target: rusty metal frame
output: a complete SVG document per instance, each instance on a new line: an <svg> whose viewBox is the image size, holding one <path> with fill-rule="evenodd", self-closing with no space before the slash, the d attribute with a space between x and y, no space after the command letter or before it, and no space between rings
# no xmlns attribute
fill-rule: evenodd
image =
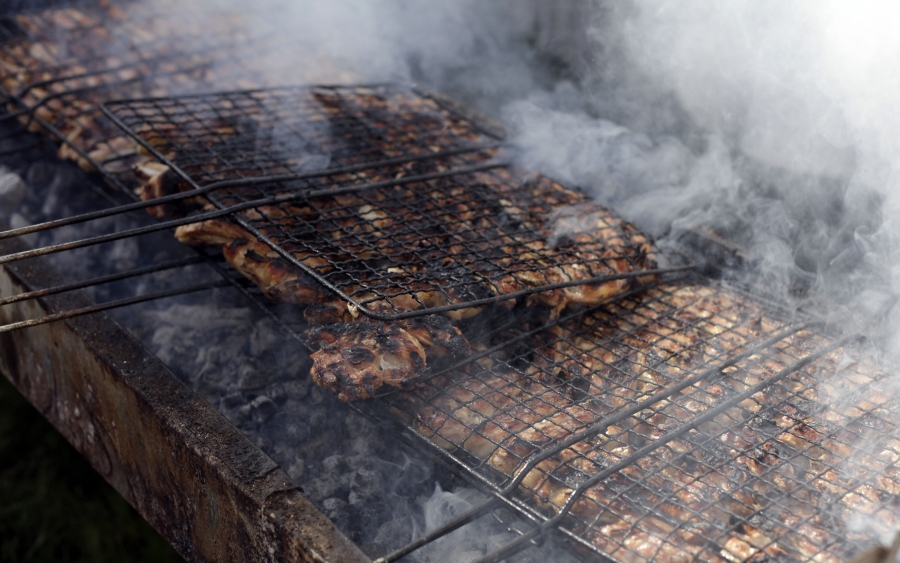
<svg viewBox="0 0 900 563"><path fill-rule="evenodd" d="M285 472L215 409L183 385L166 366L103 312L0 335L0 370L91 464L187 561L234 562L242 561L363 562L370 560L304 497ZM56 285L65 281L38 258L0 267L0 295L14 295ZM0 322L7 324L92 304L80 293L66 293L0 307ZM24 250L19 241L0 241L0 254Z"/></svg>

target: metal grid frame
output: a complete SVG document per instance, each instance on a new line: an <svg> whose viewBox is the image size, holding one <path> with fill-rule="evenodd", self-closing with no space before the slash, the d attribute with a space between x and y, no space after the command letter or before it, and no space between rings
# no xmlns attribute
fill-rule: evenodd
<svg viewBox="0 0 900 563"><path fill-rule="evenodd" d="M153 5L144 9L139 3L129 4L126 10L113 3L102 9L95 6L50 9L16 16L11 22L28 30L0 47L0 65L6 66L8 75L2 90L9 113L1 119L19 119L33 132L48 133L61 142L60 158L76 161L87 172L98 172L115 188L128 192L136 181L132 173L132 165L148 160L148 156L138 154L133 143L108 120L99 107L103 101L116 97L170 94L229 87L260 87L268 84L268 76L256 62L278 60L279 52L296 46L279 44L264 33L246 33L225 17L212 22L200 17L173 18L166 16L166 6L188 9L171 0L154 0ZM69 44L78 45L77 53L70 53Z"/></svg>
<svg viewBox="0 0 900 563"><path fill-rule="evenodd" d="M408 86L374 85L359 87L323 87L242 91L183 97L117 101L104 104L106 113L196 192L202 192L219 210L234 210L231 219L294 266L370 318L391 320L477 307L541 293L537 300L563 302L577 286L583 295L589 285L600 285L599 293L620 292L636 281L678 268L657 268L649 252L649 240L607 210L594 205L588 213L570 211L571 206L588 204L587 197L545 179L529 181L498 158L489 130L454 112L420 90ZM350 166L369 166L352 176L343 172ZM407 160L390 167L383 166L405 154ZM256 203L252 212L238 213L241 207ZM556 212L557 223L546 220ZM333 163L339 174L327 169Z"/></svg>
<svg viewBox="0 0 900 563"><path fill-rule="evenodd" d="M517 507L538 522L533 531L482 561L500 561L555 526L580 548L612 561L638 561L663 557L731 561L766 555L800 561L828 559L838 547L842 557L877 541L877 533L853 533L840 524L851 512L845 507L837 519L832 512L841 502L808 500L822 487L822 476L854 468L858 474L875 454L882 456L877 470L863 470L852 486L844 483L844 496L896 490L896 480L879 475L900 460L895 422L884 420L899 410L886 404L884 372L871 364L857 370L845 360L850 337L835 341L812 329L816 321L788 314L732 288L691 277L679 283L649 290L650 296L629 297L580 315L601 315L605 320L601 336L587 339L592 346L624 349L640 325L622 322L621 315L641 317L637 309L660 304L659 293L684 286L728 293L744 305L741 310L759 315L711 336L718 348L688 368L674 360L685 351L672 351L670 357L638 362L638 371L610 355L588 369L573 367L574 357L547 362L540 349L530 352L529 340L547 341L547 327L538 327L494 348L490 356L500 356L499 365L516 376L498 375L498 368L482 365L474 371L442 372L423 390L390 394L381 406L362 409L401 420L403 430L452 459L495 495L493 499L422 539L428 542L502 505ZM853 394L840 408L817 402L816 394L821 385L840 385L848 372L853 372ZM881 532L900 520L890 493L885 492L870 511L881 510ZM846 431L834 423L838 419L862 431L875 453L863 451L850 436L837 443L830 438ZM643 323L672 328L670 316L657 307ZM585 377L602 378L606 388L585 393ZM395 561L424 544L416 542L379 561ZM776 526L786 504L800 518ZM669 381L651 384L641 379L649 372L668 375ZM602 397L614 399L614 406L604 411L591 410ZM804 545L803 534L816 532L820 541ZM677 334L647 330L662 342ZM721 336L731 333L733 348L723 349ZM877 430L869 414L877 408L882 418ZM756 337L739 333L759 321ZM831 427L811 438L809 428L827 425ZM682 317L680 326L706 333ZM683 303L669 310L677 314L693 306ZM879 489L866 485L866 479L884 481ZM782 482L794 485L788 493L777 492ZM546 370L562 363L564 376ZM777 432L762 432L777 418ZM647 348L639 346L624 354L635 356ZM794 470L798 463L806 467L805 478ZM487 459L508 463L503 471ZM639 383L642 395L627 386ZM560 341L579 340L570 333ZM702 339L691 347L706 347Z"/></svg>
<svg viewBox="0 0 900 563"><path fill-rule="evenodd" d="M768 403L770 396L781 401L769 410L786 422L782 434L792 433L802 440L808 426L806 417L801 417L796 405L810 400L807 394L814 385L831 385L836 376L824 383L812 370L824 363L837 364L838 343L830 344L824 339L804 357L794 357L792 362L782 362L783 369L773 374L748 389L745 382L725 370L738 370L759 363L752 357L761 351L777 349L779 343L798 335L810 325L806 321L786 326L784 331L762 343L758 342L744 351L720 356L712 361L695 367L690 378L681 382L684 388L668 387L640 402L631 401L629 408L610 412L611 416L593 425L581 424L570 429L570 438L518 460L526 467L519 475L523 479L534 469L542 470L540 463L549 459L555 450L566 451L580 442L590 442L592 436L605 435L611 440L629 432L643 440L644 447L633 454L620 459L618 464L606 461L603 466L589 456L590 452L603 453L602 444L594 444L574 458L586 460L603 470L584 481L584 476L574 479L566 473L573 470L574 462L570 460L547 468L545 474L559 486L578 487L601 478L626 480L615 493L617 503L631 500L637 485L628 482L629 474L624 469L637 468L647 473L638 482L645 482L656 477L664 480L668 469L678 467L678 456L650 456L655 451L680 453L674 448L683 435L698 436L691 444L691 449L709 448L723 459L720 448L712 448L719 438L734 433L737 426L741 432L758 432L748 421L760 420L756 425L765 425L767 420L740 405L747 400L760 404ZM887 444L882 452L863 452L853 448L857 437L872 440L873 432L893 429L895 425L886 414L897 409L881 400L884 395L881 381L862 368L856 375L856 393L868 393L869 401L848 406L843 412L839 408L825 407L832 419L848 421L846 430L833 426L818 434L816 448L829 439L851 453L845 457L852 460L858 455L867 465L855 464L859 475L852 480L831 476L837 462L814 474L817 483L826 483L836 492L834 497L854 502L872 495L869 484L877 480L881 490L895 490L900 479L900 472L889 473L887 478L871 470L872 465L887 471L896 470L896 460L900 447L886 431L874 437L886 436ZM520 541L506 550L490 556L486 560L497 560L534 540L551 527L558 526L563 533L584 548L598 552L596 546L584 539L572 514L561 516L569 504L557 504L546 513L534 509L533 500L516 492L521 480L495 473L493 481L472 468L471 459L466 453L449 454L434 440L428 438L413 424L408 424L405 429L416 435L415 440L423 440L466 471L473 480L496 494L489 506L476 507L461 519L466 521L502 503L511 507L537 525L534 532L523 535ZM668 430L666 434L648 442L646 436L639 436L632 428L611 435L610 428L626 420L633 420L637 426L647 422L640 414L663 401L669 401L670 408L689 406L681 394L686 388L702 394L711 385L727 385L731 381L732 393L705 410L696 410L693 418L674 428L657 427L659 431ZM748 445L733 448L729 454L732 460L752 459L759 449L769 452L777 439L760 434L762 440L753 445L754 436L741 436ZM543 325L507 340L508 334L499 340L489 352L476 355L471 361L483 360L509 346L515 346L552 327ZM790 457L768 466L762 475L771 475L773 480L797 458L807 457L808 449L794 451ZM890 511L894 504L890 498L874 501L869 499L870 512L880 516L893 515ZM556 381L557 387L568 389L573 397L584 391L570 381ZM615 556L624 559L647 556L639 550L629 552L623 545L623 551ZM729 534L746 523L746 519L722 529L722 534ZM826 538L820 545L829 550L838 547L835 538ZM255 301L268 311L257 291L244 289ZM801 526L815 520L816 514L804 516L796 525ZM760 553L772 548L773 541L753 547ZM642 460L652 460L658 465L648 468L640 465ZM397 398L389 396L382 400L389 408ZM795 480L797 488L809 490L810 485ZM627 297L606 307L618 307L632 297ZM740 410L750 413L748 417L733 415ZM547 369L538 357L538 371ZM429 536L434 537L447 530L446 526ZM449 377L446 370L435 378ZM107 170L101 162L99 169L103 174ZM712 468L707 475L721 474ZM80 285L95 283L99 280L88 280ZM64 292L72 287L52 289ZM659 509L663 504L655 503L652 508ZM36 296L20 296L17 300ZM590 522L581 522L590 529ZM810 465L817 460L807 459ZM482 462L482 469L490 467ZM460 525L456 521L447 526ZM722 554L709 552L710 556ZM856 408L861 414L852 413ZM636 523L632 528L640 529Z"/></svg>

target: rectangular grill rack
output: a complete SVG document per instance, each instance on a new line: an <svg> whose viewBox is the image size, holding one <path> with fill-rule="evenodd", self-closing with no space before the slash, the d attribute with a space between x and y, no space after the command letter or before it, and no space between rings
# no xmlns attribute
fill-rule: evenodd
<svg viewBox="0 0 900 563"><path fill-rule="evenodd" d="M843 561L900 526L897 503L900 405L890 398L888 374L873 363L850 359L847 342L824 337L811 319L788 313L726 286L696 277L663 285L564 319L558 324L500 338L489 354L434 377L414 392L395 392L367 409L377 417L391 416L403 421L403 429L454 460L497 496L449 525L449 530L492 506L515 506L542 523L509 548L482 561L499 561L555 526L581 549L611 561L735 561L776 559L780 561ZM852 522L862 514L872 519L865 533L852 530ZM383 559L392 562L405 551Z"/></svg>
<svg viewBox="0 0 900 563"><path fill-rule="evenodd" d="M364 87L323 87L248 91L145 100L124 100L104 104L104 111L149 152L170 167L189 188L204 194L220 211L233 210L230 218L297 268L350 303L358 312L382 321L478 307L571 286L640 279L678 269L653 267L640 235L615 216L599 208L586 217L562 217L577 223L605 214L602 236L610 244L598 249L585 242L573 242L564 232L553 245L553 225L545 218L590 201L544 178L530 179L510 169L497 150L495 127L481 125L447 107L440 98L410 87L375 85ZM253 204L253 213L239 212Z"/></svg>
<svg viewBox="0 0 900 563"><path fill-rule="evenodd" d="M533 525L532 531L482 561L499 561L557 529L581 550L605 560L628 561L683 557L716 560L842 560L897 528L900 448L896 423L900 407L891 397L884 369L853 357L851 340L825 337L818 322L705 278L656 280L615 300L546 324L512 315L510 322L472 337L484 346L463 364L424 374L415 391L390 393L355 408L381 422L394 423L415 444L424 444L491 495L489 500L382 560L391 562L497 508L509 507ZM362 198L381 189L426 182L478 191L475 175L514 177L499 157L497 129L426 91L411 92L459 130L432 130L417 120L386 122L349 103L327 118L326 129L297 127L323 110L308 99L313 90L281 89L107 103L102 113L96 106L122 83L114 79L97 87L68 89L67 79L61 78L57 99L89 99L91 109L58 117L61 125L88 115L117 124L178 173L193 191L0 234L4 238L102 218L201 195L220 206L217 217L228 217L268 199L338 189ZM205 261L215 266L223 281L147 295L6 327L2 331L225 284L236 285L298 340L298 327L286 324L257 290L238 281L215 257L201 256L3 299L0 305ZM1 258L1 263L164 230L203 218L203 214ZM90 152L63 136L20 92L10 92L7 119L25 116L85 156ZM127 194L136 186L121 162L139 155L130 147L122 155L90 161L99 173ZM124 132L105 125L91 142L113 144ZM501 405L513 405L504 429L485 414ZM397 137L397 153L385 149L383 132L409 132L410 138ZM266 241L268 223L236 218ZM317 156L294 159L293 147L325 147ZM254 133L223 140L221 127ZM375 85L367 90L383 94L410 89ZM848 525L862 514L867 520L862 532ZM97 76L115 76L117 72L100 63ZM22 40L15 30L0 49ZM307 102L306 114L285 111ZM365 143L381 134L381 144Z"/></svg>

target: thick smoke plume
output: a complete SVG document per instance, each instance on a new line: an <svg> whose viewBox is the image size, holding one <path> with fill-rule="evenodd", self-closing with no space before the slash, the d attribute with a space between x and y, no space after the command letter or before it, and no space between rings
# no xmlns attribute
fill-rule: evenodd
<svg viewBox="0 0 900 563"><path fill-rule="evenodd" d="M573 110L565 86L508 104L504 113L517 132L522 162L586 187L660 237L702 226L712 228L749 247L761 260L748 282L788 299L798 278L848 307L834 311L838 317L854 310L870 329L872 317L888 320L885 335L896 342L897 314L891 309L898 289L896 212L898 204L897 165L900 148L896 135L900 113L895 108L900 82L891 68L900 51L900 43L892 27L899 9L886 2L731 2L726 5L689 1L656 2L639 0L616 10L596 9L584 49L597 55L594 65L583 68L582 107Z"/></svg>

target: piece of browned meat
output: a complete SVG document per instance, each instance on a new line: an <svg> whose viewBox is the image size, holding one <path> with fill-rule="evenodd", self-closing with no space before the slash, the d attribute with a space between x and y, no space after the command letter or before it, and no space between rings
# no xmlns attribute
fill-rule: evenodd
<svg viewBox="0 0 900 563"><path fill-rule="evenodd" d="M316 327L311 334L311 339L315 341L319 349L310 356L314 360L310 375L317 384L337 393L341 400L346 401L371 397L379 387L385 384L403 388L406 381L415 377L426 365L425 351L417 340L396 324L374 323L348 323Z"/></svg>
<svg viewBox="0 0 900 563"><path fill-rule="evenodd" d="M372 398L381 386L388 385L404 389L410 388L410 380L419 377L426 367L426 362L441 358L460 358L470 353L470 346L460 331L445 318L432 315L387 323L375 321L368 321L315 326L308 331L307 336L311 348L317 349L310 355L313 362L311 376L316 383L337 393L341 401Z"/></svg>

